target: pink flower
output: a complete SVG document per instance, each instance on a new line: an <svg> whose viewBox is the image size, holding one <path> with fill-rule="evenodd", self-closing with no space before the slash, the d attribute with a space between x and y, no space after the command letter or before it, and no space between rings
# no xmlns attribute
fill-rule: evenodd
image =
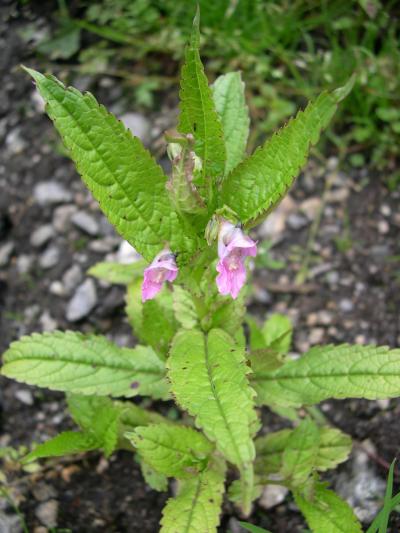
<svg viewBox="0 0 400 533"><path fill-rule="evenodd" d="M142 301L144 302L155 297L157 293L161 290L162 286L165 281L174 281L178 273L178 268L175 259L175 255L170 250L166 249L159 253L148 267L144 271L144 278L142 286Z"/></svg>
<svg viewBox="0 0 400 533"><path fill-rule="evenodd" d="M246 280L246 270L244 261L247 256L256 256L257 252L257 245L251 238L244 234L240 228L235 226L229 222L223 221L220 227L218 238L218 249L219 261L216 268L219 273L216 279L219 292L224 295L230 294L235 300Z"/></svg>

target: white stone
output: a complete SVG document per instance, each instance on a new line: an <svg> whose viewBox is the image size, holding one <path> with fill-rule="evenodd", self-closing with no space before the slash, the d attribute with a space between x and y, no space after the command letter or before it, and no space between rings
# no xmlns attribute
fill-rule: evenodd
<svg viewBox="0 0 400 533"><path fill-rule="evenodd" d="M120 246L117 252L116 257L117 262L124 264L127 264L138 261L142 257L138 253L127 241L123 241Z"/></svg>
<svg viewBox="0 0 400 533"><path fill-rule="evenodd" d="M143 143L148 145L150 141L151 125L148 119L142 115L137 113L129 112L120 116L120 119L124 124L132 133L132 134L140 139Z"/></svg>
<svg viewBox="0 0 400 533"><path fill-rule="evenodd" d="M0 247L0 267L6 266L8 263L10 259L12 253L14 249L14 243L12 242L8 242Z"/></svg>
<svg viewBox="0 0 400 533"><path fill-rule="evenodd" d="M78 285L82 281L83 275L81 267L77 264L73 264L69 269L65 271L62 278L62 282L64 290L69 295Z"/></svg>
<svg viewBox="0 0 400 533"><path fill-rule="evenodd" d="M84 211L79 211L74 213L71 218L71 222L80 229L88 234L92 236L96 236L99 232L99 226L97 222L93 216Z"/></svg>
<svg viewBox="0 0 400 533"><path fill-rule="evenodd" d="M33 405L34 401L33 395L32 394L29 390L25 389L18 389L15 393L15 397L22 403L29 406Z"/></svg>
<svg viewBox="0 0 400 533"><path fill-rule="evenodd" d="M37 202L41 205L49 205L68 202L72 200L72 194L61 184L55 181L47 181L45 182L41 182L36 185L34 189L34 196Z"/></svg>
<svg viewBox="0 0 400 533"><path fill-rule="evenodd" d="M42 315L40 316L39 320L43 330L49 332L53 331L57 329L58 325L57 321L52 317L48 311L44 311Z"/></svg>
<svg viewBox="0 0 400 533"><path fill-rule="evenodd" d="M35 247L40 247L47 243L54 235L55 233L53 226L48 224L41 226L34 231L31 235L30 240L31 245Z"/></svg>
<svg viewBox="0 0 400 533"><path fill-rule="evenodd" d="M270 509L278 505L283 502L289 492L287 488L283 486L277 485L271 485L266 486L263 491L259 501L260 506L265 509Z"/></svg>
<svg viewBox="0 0 400 533"><path fill-rule="evenodd" d="M60 258L60 250L55 246L50 246L43 252L39 259L39 263L40 267L46 270L54 267L58 262Z"/></svg>
<svg viewBox="0 0 400 533"><path fill-rule="evenodd" d="M86 279L77 289L74 294L67 307L66 316L67 320L71 322L75 322L85 317L90 313L97 303L97 296L95 282L91 279Z"/></svg>
<svg viewBox="0 0 400 533"><path fill-rule="evenodd" d="M36 508L35 513L37 517L43 525L49 528L53 528L57 526L58 504L56 500L52 499L42 503Z"/></svg>

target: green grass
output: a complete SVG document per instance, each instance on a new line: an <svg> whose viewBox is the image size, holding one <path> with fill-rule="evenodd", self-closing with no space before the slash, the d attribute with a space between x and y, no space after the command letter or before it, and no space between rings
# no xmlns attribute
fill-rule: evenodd
<svg viewBox="0 0 400 533"><path fill-rule="evenodd" d="M357 83L351 94L343 103L335 122L327 133L328 143L355 168L366 164L383 171L390 187L395 188L400 181L398 162L400 155L400 55L398 40L399 26L395 1L359 0L312 0L239 0L235 3L228 0L189 0L183 3L172 0L99 0L74 2L74 11L68 12L67 2L59 0L59 12L54 15L59 27L52 38L38 45L37 51L55 60L71 60L71 68L84 73L109 73L126 81L137 105L144 107L154 107L156 92L174 84L197 3L201 8L202 55L207 61L207 71L216 76L222 72L240 69L246 81L252 116L259 125L250 138L251 147L284 122L297 108L321 92L321 88L333 88L346 81L354 71L357 75ZM132 73L132 61L136 63L137 73Z"/></svg>

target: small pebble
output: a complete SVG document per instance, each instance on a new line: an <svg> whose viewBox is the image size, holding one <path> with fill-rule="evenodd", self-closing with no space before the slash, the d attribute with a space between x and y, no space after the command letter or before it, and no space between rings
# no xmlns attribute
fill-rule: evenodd
<svg viewBox="0 0 400 533"><path fill-rule="evenodd" d="M259 505L263 508L267 510L272 508L278 505L284 501L289 491L287 488L279 485L267 485L263 490L262 494L259 500Z"/></svg>
<svg viewBox="0 0 400 533"><path fill-rule="evenodd" d="M57 182L53 181L48 181L46 182L41 182L36 185L33 192L35 200L41 205L50 205L70 202L72 199L72 195L64 186Z"/></svg>
<svg viewBox="0 0 400 533"><path fill-rule="evenodd" d="M312 197L305 200L301 203L299 207L300 209L306 216L310 221L314 220L318 214L320 210L322 205L322 201L320 198Z"/></svg>
<svg viewBox="0 0 400 533"><path fill-rule="evenodd" d="M389 223L385 220L380 220L378 223L378 230L380 234L386 234L389 232L390 228Z"/></svg>
<svg viewBox="0 0 400 533"><path fill-rule="evenodd" d="M150 141L151 125L150 121L145 117L138 113L128 112L119 117L124 124L132 133L133 135L137 137L146 145L148 145Z"/></svg>
<svg viewBox="0 0 400 533"><path fill-rule="evenodd" d="M349 298L345 298L339 301L339 309L343 312L350 312L354 309L354 305L352 301L353 300L347 299Z"/></svg>
<svg viewBox="0 0 400 533"><path fill-rule="evenodd" d="M45 244L54 236L55 232L53 226L49 224L41 226L34 231L31 235L30 242L33 247L39 248Z"/></svg>
<svg viewBox="0 0 400 533"><path fill-rule="evenodd" d="M32 394L29 390L25 389L18 389L15 393L15 397L22 403L29 406L33 405L34 401L33 395Z"/></svg>
<svg viewBox="0 0 400 533"><path fill-rule="evenodd" d="M51 499L42 503L36 508L35 513L36 516L40 521L43 525L49 528L53 528L57 526L58 504L57 500Z"/></svg>
<svg viewBox="0 0 400 533"><path fill-rule="evenodd" d="M137 261L141 258L140 254L126 241L123 241L120 246L117 252L116 257L117 262L124 264L128 264Z"/></svg>
<svg viewBox="0 0 400 533"><path fill-rule="evenodd" d="M51 499L57 497L57 492L54 487L43 482L36 482L33 486L32 491L34 498L38 501L43 502Z"/></svg>
<svg viewBox="0 0 400 533"><path fill-rule="evenodd" d="M14 249L14 243L12 242L8 242L0 247L0 267L3 267L7 265L11 257L12 253Z"/></svg>
<svg viewBox="0 0 400 533"><path fill-rule="evenodd" d="M58 262L60 258L60 251L58 247L54 246L50 246L42 253L39 259L39 263L40 267L46 270L54 267Z"/></svg>
<svg viewBox="0 0 400 533"><path fill-rule="evenodd" d="M310 344L315 345L320 343L324 340L325 330L322 328L313 328L310 332L308 339Z"/></svg>
<svg viewBox="0 0 400 533"><path fill-rule="evenodd" d="M57 232L63 234L67 232L70 228L71 224L70 225L72 215L77 211L76 205L64 205L58 207L54 210L52 222L53 226Z"/></svg>
<svg viewBox="0 0 400 533"><path fill-rule="evenodd" d="M49 289L50 293L55 295L58 296L64 296L66 293L65 289L63 285L59 280L54 280L56 281L51 282Z"/></svg>
<svg viewBox="0 0 400 533"><path fill-rule="evenodd" d="M62 278L62 282L65 293L70 294L79 284L83 278L83 273L81 267L77 264L73 264L69 269L65 271Z"/></svg>
<svg viewBox="0 0 400 533"><path fill-rule="evenodd" d="M75 322L82 319L88 315L97 304L97 296L95 282L89 278L84 281L77 289L68 305L66 313L66 317L69 322Z"/></svg>
<svg viewBox="0 0 400 533"><path fill-rule="evenodd" d="M43 331L51 332L57 329L58 325L57 321L53 318L47 310L46 311L45 310L41 316L40 315L39 321L42 327Z"/></svg>
<svg viewBox="0 0 400 533"><path fill-rule="evenodd" d="M74 213L71 218L71 222L80 229L88 234L92 236L96 236L99 232L99 226L97 222L94 217L84 211L79 211Z"/></svg>
<svg viewBox="0 0 400 533"><path fill-rule="evenodd" d="M31 269L32 265L34 261L34 256L26 254L22 254L17 257L16 265L19 274L24 274L28 273Z"/></svg>
<svg viewBox="0 0 400 533"><path fill-rule="evenodd" d="M300 214L294 213L293 213L289 215L287 219L287 223L290 228L294 230L299 230L307 226L308 224L308 218Z"/></svg>
<svg viewBox="0 0 400 533"><path fill-rule="evenodd" d="M16 155L21 153L25 150L27 146L27 142L23 138L21 135L21 131L19 127L18 127L11 130L7 135L5 143L9 153L12 155Z"/></svg>

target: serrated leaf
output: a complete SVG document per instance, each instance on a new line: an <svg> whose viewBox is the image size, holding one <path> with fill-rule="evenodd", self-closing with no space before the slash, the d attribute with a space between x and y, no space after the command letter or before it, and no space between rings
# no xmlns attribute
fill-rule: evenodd
<svg viewBox="0 0 400 533"><path fill-rule="evenodd" d="M265 340L266 346L272 348L280 353L285 354L289 351L291 346L293 326L289 317L277 313L271 315L265 322L262 328L262 332Z"/></svg>
<svg viewBox="0 0 400 533"><path fill-rule="evenodd" d="M109 398L92 396L68 395L67 400L70 413L75 422L87 433L92 435L99 444L99 448L103 449L106 456L110 455L117 447L119 435L119 420L121 412L121 408Z"/></svg>
<svg viewBox="0 0 400 533"><path fill-rule="evenodd" d="M344 501L334 492L327 489L321 483L315 486L314 501L308 501L301 496L298 492L294 492L295 499L296 503L305 517L309 526L314 533L362 533L362 529L360 524L349 505Z"/></svg>
<svg viewBox="0 0 400 533"><path fill-rule="evenodd" d="M173 308L173 294L165 286L155 299L146 301L144 304L141 299L141 290L142 280L136 280L128 286L126 298L126 310L129 322L133 330L135 335L142 343L150 345L162 359L165 359L172 339L179 327Z"/></svg>
<svg viewBox="0 0 400 533"><path fill-rule="evenodd" d="M165 380L165 369L163 364L150 347L140 346L133 348L120 348L102 336L86 335L71 331L63 332L56 331L52 333L36 334L25 336L13 343L3 356L4 365L1 372L5 376L22 382L49 388L49 389L88 395L103 395L131 397L138 395L148 395L164 399L168 394L168 386Z"/></svg>
<svg viewBox="0 0 400 533"><path fill-rule="evenodd" d="M249 342L251 350L256 350L260 349L265 348L266 345L264 336L261 329L258 324L256 320L250 315L246 315L245 321L248 326L249 330Z"/></svg>
<svg viewBox="0 0 400 533"><path fill-rule="evenodd" d="M101 262L94 265L88 270L88 274L102 280L115 284L127 285L137 278L142 277L144 269L146 265L145 261L140 260L133 263L127 264L108 262Z"/></svg>
<svg viewBox="0 0 400 533"><path fill-rule="evenodd" d="M248 139L250 122L248 110L245 99L245 87L240 72L231 72L217 77L212 87L214 103L218 114L221 120L226 151L225 175L227 174L237 166L244 158Z"/></svg>
<svg viewBox="0 0 400 533"><path fill-rule="evenodd" d="M178 494L175 498L170 498L167 503L163 511L160 533L216 533L221 510L222 496L224 491L225 471L225 465L220 461L214 461L214 464L207 469L196 476L185 480L181 482Z"/></svg>
<svg viewBox="0 0 400 533"><path fill-rule="evenodd" d="M198 322L198 318L194 300L190 292L186 290L181 287L176 285L173 290L173 306L175 317L184 329L192 329L196 327Z"/></svg>
<svg viewBox="0 0 400 533"><path fill-rule="evenodd" d="M317 471L326 471L347 460L352 448L352 441L349 436L337 429L322 426L319 430L319 440L318 451L315 457L314 466ZM256 461L256 473L263 474L277 473L281 470L284 450L285 450L293 430L285 429L280 431L271 433L256 439L255 443L257 456Z"/></svg>
<svg viewBox="0 0 400 533"><path fill-rule="evenodd" d="M261 147L232 171L225 179L222 186L220 197L220 206L226 205L237 213L242 223L249 227L257 223L271 211L282 199L305 163L310 147L316 144L323 129L327 127L341 99L345 96L345 91L323 92L315 101L311 103L283 128L277 132Z"/></svg>
<svg viewBox="0 0 400 533"><path fill-rule="evenodd" d="M161 414L139 406L130 402L113 401L121 409L120 418L120 423L121 427L120 431L123 435L128 431L132 431L135 427L140 426L157 423L172 423L169 419L162 416Z"/></svg>
<svg viewBox="0 0 400 533"><path fill-rule="evenodd" d="M54 457L85 452L99 448L98 444L94 436L82 432L66 431L47 441L36 446L35 449L23 458L23 463L28 463L37 459L50 457Z"/></svg>
<svg viewBox="0 0 400 533"><path fill-rule="evenodd" d="M291 432L282 455L282 465L281 472L284 478L289 480L291 487L301 487L307 480L314 469L319 447L320 434L317 426L312 420L303 420L296 429Z"/></svg>
<svg viewBox="0 0 400 533"><path fill-rule="evenodd" d="M336 428L326 428L322 427L320 430L320 439L318 452L315 466L318 471L326 471L347 460L352 448L352 438Z"/></svg>
<svg viewBox="0 0 400 533"><path fill-rule="evenodd" d="M190 476L203 470L207 465L209 457L213 449L212 444L200 433L192 428L181 426L175 426L164 424L159 424L142 427L138 427L134 432L126 434L127 437L137 449L140 455L146 463L150 465L156 471L169 477L184 478Z"/></svg>
<svg viewBox="0 0 400 533"><path fill-rule="evenodd" d="M161 492L165 492L168 488L168 478L164 475L157 472L149 465L143 461L140 461L141 472L146 483L148 485L154 490Z"/></svg>
<svg viewBox="0 0 400 533"><path fill-rule="evenodd" d="M328 345L313 348L299 359L285 363L282 367L272 372L257 372L252 375L252 383L258 395L258 402L265 403L271 402L283 406L300 406L318 403L329 398L341 399L350 398L381 399L400 396L400 349L391 350L387 347L352 345L343 344L338 346Z"/></svg>
<svg viewBox="0 0 400 533"><path fill-rule="evenodd" d="M197 14L194 20L193 29L190 42L185 51L185 61L181 73L180 110L178 132L185 134L193 134L195 141L195 151L202 161L201 179L196 181L201 196L213 206L212 191L215 179L223 176L225 162L225 145L223 137L222 126L215 108L211 90L199 55L199 15Z"/></svg>
<svg viewBox="0 0 400 533"><path fill-rule="evenodd" d="M63 139L64 143L85 183L98 201L103 211L122 236L131 243L146 260L151 261L161 249L164 243L168 242L171 249L178 254L180 261L184 262L198 247L197 238L185 222L172 208L166 188L167 178L138 138L134 137L114 116L108 113L104 107L99 105L90 93L81 94L78 90L66 87L53 76L46 76L31 69L25 69L33 78L41 95L47 104L47 112Z"/></svg>
<svg viewBox="0 0 400 533"><path fill-rule="evenodd" d="M180 331L174 338L167 364L172 393L180 405L196 418L196 424L203 429L209 439L216 442L217 447L227 460L240 467L253 461L255 452L251 434L251 427L256 419L253 400L253 392L248 383L247 378L248 369L245 364L243 351L237 347L231 337L222 330L214 329L207 334L197 331Z"/></svg>

